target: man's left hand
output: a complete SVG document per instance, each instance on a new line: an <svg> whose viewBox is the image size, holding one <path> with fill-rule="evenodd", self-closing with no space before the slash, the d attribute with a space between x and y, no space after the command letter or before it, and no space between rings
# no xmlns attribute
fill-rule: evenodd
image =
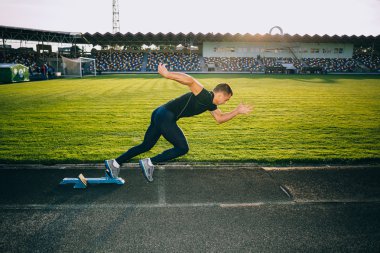
<svg viewBox="0 0 380 253"><path fill-rule="evenodd" d="M247 114L251 112L253 110L253 106L242 104L244 103L240 103L237 108L238 109L238 113L241 114Z"/></svg>

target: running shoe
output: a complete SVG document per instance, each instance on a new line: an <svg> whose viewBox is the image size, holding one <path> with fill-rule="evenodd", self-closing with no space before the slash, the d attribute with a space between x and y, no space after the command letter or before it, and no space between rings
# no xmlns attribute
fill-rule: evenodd
<svg viewBox="0 0 380 253"><path fill-rule="evenodd" d="M139 164L141 168L145 178L146 178L148 182L152 182L153 180L154 165L151 162L150 158L146 158L146 159L139 160Z"/></svg>
<svg viewBox="0 0 380 253"><path fill-rule="evenodd" d="M120 167L118 168L113 165L114 160L105 160L106 173L110 176L109 177L113 178L117 178L119 174L120 170Z"/></svg>

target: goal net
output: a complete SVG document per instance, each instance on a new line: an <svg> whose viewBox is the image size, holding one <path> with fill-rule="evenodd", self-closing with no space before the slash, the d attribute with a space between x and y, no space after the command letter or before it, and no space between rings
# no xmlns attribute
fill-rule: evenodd
<svg viewBox="0 0 380 253"><path fill-rule="evenodd" d="M96 76L95 59L82 57L72 59L61 56L62 58L62 63L63 75L67 77L76 77L91 76Z"/></svg>

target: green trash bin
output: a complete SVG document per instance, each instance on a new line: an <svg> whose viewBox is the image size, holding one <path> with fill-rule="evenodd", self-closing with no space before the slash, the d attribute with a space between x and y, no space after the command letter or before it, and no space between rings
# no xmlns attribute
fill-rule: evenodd
<svg viewBox="0 0 380 253"><path fill-rule="evenodd" d="M16 64L0 63L0 83L5 83L22 82L29 81L29 68L21 64Z"/></svg>

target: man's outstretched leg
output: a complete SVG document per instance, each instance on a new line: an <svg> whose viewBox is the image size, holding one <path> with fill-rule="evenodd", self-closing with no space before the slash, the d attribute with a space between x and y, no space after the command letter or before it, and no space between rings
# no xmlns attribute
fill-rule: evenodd
<svg viewBox="0 0 380 253"><path fill-rule="evenodd" d="M175 121L171 120L161 122L160 127L161 132L165 139L172 144L174 147L165 151L162 153L152 158L143 159L139 161L140 167L141 167L145 177L149 182L153 181L154 164L160 163L177 158L178 157L184 155L189 151L189 147L186 138L181 130L178 126Z"/></svg>

